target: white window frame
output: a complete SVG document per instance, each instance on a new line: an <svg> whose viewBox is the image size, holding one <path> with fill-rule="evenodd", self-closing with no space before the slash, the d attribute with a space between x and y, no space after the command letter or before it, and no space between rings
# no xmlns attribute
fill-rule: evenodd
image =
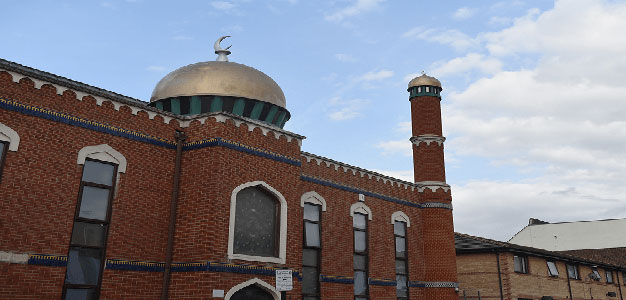
<svg viewBox="0 0 626 300"><path fill-rule="evenodd" d="M9 143L8 144L7 150L14 152L18 151L19 146L20 142L20 138L17 132L11 128L1 123L0 124L0 141L4 141Z"/></svg>
<svg viewBox="0 0 626 300"><path fill-rule="evenodd" d="M359 213L367 215L370 222L373 218L372 213L370 208L363 203L361 202L357 202L353 204L352 204L350 208L350 216L354 218L354 213Z"/></svg>
<svg viewBox="0 0 626 300"><path fill-rule="evenodd" d="M242 184L236 187L231 194L231 199L229 225L228 256L229 259L274 263L285 264L286 260L286 248L287 226L287 202L282 194L268 184L262 181L255 181ZM279 246L278 257L269 257L240 254L234 253L234 238L236 207L236 195L242 190L249 187L254 187L259 186L275 196L278 200L280 205L279 236Z"/></svg>
<svg viewBox="0 0 626 300"><path fill-rule="evenodd" d="M395 211L391 216L391 224L394 225L396 221L403 222L405 222L408 229L411 225L410 224L410 219L404 212L400 211Z"/></svg>
<svg viewBox="0 0 626 300"><path fill-rule="evenodd" d="M321 206L321 210L325 212L327 210L327 206L326 201L323 197L316 192L315 191L311 191L303 194L301 198L301 207L305 208L304 207L305 202L306 203L310 203L315 205L319 205Z"/></svg>
<svg viewBox="0 0 626 300"><path fill-rule="evenodd" d="M100 144L102 145L88 146L81 149L78 154L77 160L77 164L84 165L86 158L109 162L117 164L117 173L125 173L127 165L126 158L119 152L107 144Z"/></svg>
<svg viewBox="0 0 626 300"><path fill-rule="evenodd" d="M275 288L275 287L262 280L258 278L254 278L234 286L227 292L224 298L226 300L230 300L233 295L237 292L249 286L256 285L264 289L272 295L275 300L280 300L280 294Z"/></svg>

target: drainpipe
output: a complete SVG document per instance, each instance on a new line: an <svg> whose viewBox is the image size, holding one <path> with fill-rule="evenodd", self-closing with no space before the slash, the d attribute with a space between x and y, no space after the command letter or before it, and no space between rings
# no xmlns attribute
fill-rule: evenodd
<svg viewBox="0 0 626 300"><path fill-rule="evenodd" d="M169 226L167 247L166 254L166 259L161 299L166 300L168 299L169 286L170 280L172 259L173 255L173 244L175 228L175 224L177 215L177 205L179 193L180 179L181 168L182 148L186 138L185 133L182 131L176 130L175 136L176 140L176 151L175 166L173 182L173 187L170 204L170 211Z"/></svg>
<svg viewBox="0 0 626 300"><path fill-rule="evenodd" d="M494 250L494 251L496 255L497 264L498 274L499 283L500 297L501 300L504 300L503 293L503 288L501 272L500 259L500 257L499 252L498 252Z"/></svg>
<svg viewBox="0 0 626 300"><path fill-rule="evenodd" d="M568 264L566 261L566 273L568 288L569 293L570 297L570 300L573 300L571 285L570 280Z"/></svg>
<svg viewBox="0 0 626 300"><path fill-rule="evenodd" d="M620 281L619 276L620 271L616 270L616 278L619 291L620 295L620 299L623 300L622 289L621 290L621 285ZM623 278L622 278L623 280L625 279Z"/></svg>

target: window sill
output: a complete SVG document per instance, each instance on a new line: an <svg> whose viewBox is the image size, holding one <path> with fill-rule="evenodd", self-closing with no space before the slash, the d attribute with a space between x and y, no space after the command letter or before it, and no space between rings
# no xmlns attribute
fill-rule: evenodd
<svg viewBox="0 0 626 300"><path fill-rule="evenodd" d="M255 256L240 254L230 254L229 253L228 258L232 260L243 260L248 261L265 262L270 263L285 264L285 258L275 257L269 257Z"/></svg>

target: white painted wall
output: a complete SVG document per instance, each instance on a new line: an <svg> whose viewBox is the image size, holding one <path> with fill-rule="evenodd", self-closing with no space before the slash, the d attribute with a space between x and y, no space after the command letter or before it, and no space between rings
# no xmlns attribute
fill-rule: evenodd
<svg viewBox="0 0 626 300"><path fill-rule="evenodd" d="M597 249L621 247L626 247L626 219L616 219L611 220L587 221L531 225L527 226L508 241L509 243L553 251L558 251L584 249Z"/></svg>

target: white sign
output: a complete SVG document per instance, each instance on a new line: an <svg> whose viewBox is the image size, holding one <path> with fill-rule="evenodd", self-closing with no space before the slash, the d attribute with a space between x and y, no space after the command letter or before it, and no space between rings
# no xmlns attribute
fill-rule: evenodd
<svg viewBox="0 0 626 300"><path fill-rule="evenodd" d="M365 197L364 194L358 194L359 201L363 202L365 201Z"/></svg>
<svg viewBox="0 0 626 300"><path fill-rule="evenodd" d="M275 271L276 281L276 290L280 292L281 291L289 291L293 289L293 287L292 270L277 270Z"/></svg>
<svg viewBox="0 0 626 300"><path fill-rule="evenodd" d="M224 298L224 290L220 290L214 289L213 292L213 298Z"/></svg>

